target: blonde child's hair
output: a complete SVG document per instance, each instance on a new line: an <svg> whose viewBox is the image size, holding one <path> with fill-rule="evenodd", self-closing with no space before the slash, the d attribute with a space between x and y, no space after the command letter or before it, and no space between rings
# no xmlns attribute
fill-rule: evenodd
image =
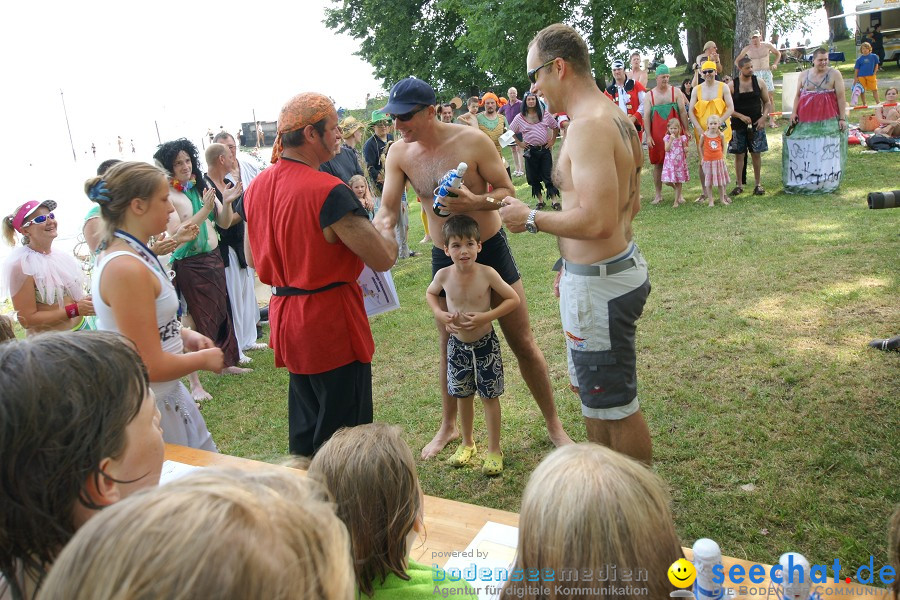
<svg viewBox="0 0 900 600"><path fill-rule="evenodd" d="M721 118L717 115L713 114L708 117L707 122L707 130L708 130L710 126L710 122L714 120L719 124L723 123L722 122Z"/></svg>
<svg viewBox="0 0 900 600"><path fill-rule="evenodd" d="M868 42L863 42L860 46L860 50L867 49L871 52L872 51L872 47L870 43Z"/></svg>
<svg viewBox="0 0 900 600"><path fill-rule="evenodd" d="M532 474L524 492L521 508L519 537L515 569L532 569L559 574L568 571L596 568L600 565L615 565L621 570L646 573L647 598L667 598L671 587L666 574L668 567L683 555L669 508L670 500L659 477L642 464L608 448L588 443L582 443L557 449L541 462ZM502 598L542 598L539 584L510 580L503 591ZM581 598L597 582L576 579L565 585L573 590L571 595L558 595L554 598Z"/></svg>
<svg viewBox="0 0 900 600"><path fill-rule="evenodd" d="M351 600L355 594L348 535L322 485L296 474L272 468L255 472L211 469L185 477L161 487L136 494L99 513L80 529L58 558L40 593L42 599L95 600L219 598L224 600L310 598L329 600Z"/></svg>
<svg viewBox="0 0 900 600"><path fill-rule="evenodd" d="M379 423L374 423L340 430L318 450L309 467L308 476L323 483L335 497L338 515L350 532L357 584L362 593L372 597L376 580L382 583L392 573L403 580L409 580L406 570L408 559L407 537L418 519L422 518L422 499L413 455L407 443L402 439L400 427Z"/></svg>
<svg viewBox="0 0 900 600"><path fill-rule="evenodd" d="M667 130L674 122L677 126L678 124L679 130L681 127L681 122L678 118L674 117L667 122Z"/></svg>
<svg viewBox="0 0 900 600"><path fill-rule="evenodd" d="M889 561L894 570L897 575L894 579L891 588L894 600L900 600L900 504L898 504L895 509L890 521L888 535L888 549Z"/></svg>
<svg viewBox="0 0 900 600"><path fill-rule="evenodd" d="M366 179L363 175L357 174L350 178L349 183L348 181L348 186L352 188L357 182L363 182L366 186L367 191L368 189L368 183Z"/></svg>

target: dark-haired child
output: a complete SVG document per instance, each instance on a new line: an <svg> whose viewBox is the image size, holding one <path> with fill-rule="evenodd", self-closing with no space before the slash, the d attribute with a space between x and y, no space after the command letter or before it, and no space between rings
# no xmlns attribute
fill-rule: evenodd
<svg viewBox="0 0 900 600"><path fill-rule="evenodd" d="M515 291L492 267L475 262L481 249L480 234L477 222L467 215L456 215L449 218L443 227L444 251L453 261L452 265L439 270L427 290L426 298L438 322L444 325L450 334L447 351L448 393L458 399L463 441L449 462L452 466L460 467L471 463L477 453L473 438L474 396L476 389L482 398L489 441L489 448L482 467L484 475L499 475L503 469L503 456L500 447L500 413L499 397L504 392L503 373L499 342L492 325L493 321L515 310L520 301ZM491 301L493 293L503 300L492 310ZM446 296L447 311L442 308L440 298L442 291Z"/></svg>

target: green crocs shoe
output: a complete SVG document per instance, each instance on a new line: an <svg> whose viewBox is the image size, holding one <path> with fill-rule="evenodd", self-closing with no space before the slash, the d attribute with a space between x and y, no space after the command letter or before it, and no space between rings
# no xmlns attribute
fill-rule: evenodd
<svg viewBox="0 0 900 600"><path fill-rule="evenodd" d="M482 468L482 473L487 476L496 476L501 474L503 470L503 454L502 453L488 453L485 458Z"/></svg>
<svg viewBox="0 0 900 600"><path fill-rule="evenodd" d="M470 464L472 460L477 454L477 449L474 444L470 447L461 443L452 457L448 461L448 465L455 467L462 467Z"/></svg>

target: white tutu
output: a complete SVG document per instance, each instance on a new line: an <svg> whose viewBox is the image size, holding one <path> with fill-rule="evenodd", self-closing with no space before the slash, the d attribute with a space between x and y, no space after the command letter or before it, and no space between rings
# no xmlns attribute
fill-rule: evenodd
<svg viewBox="0 0 900 600"><path fill-rule="evenodd" d="M83 272L74 257L61 250L52 249L50 254L44 254L36 251L27 246L17 246L7 258L0 269L0 297L11 297L19 292L29 276L34 280L37 303L58 305L63 308L66 295L77 301L85 297Z"/></svg>

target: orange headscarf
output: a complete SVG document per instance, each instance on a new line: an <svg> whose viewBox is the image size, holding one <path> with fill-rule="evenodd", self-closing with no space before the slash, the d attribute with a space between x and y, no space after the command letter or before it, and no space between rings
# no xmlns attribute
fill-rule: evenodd
<svg viewBox="0 0 900 600"><path fill-rule="evenodd" d="M493 99L497 104L499 108L500 102L498 97L495 93L491 92L486 92L482 97L479 102L479 106L483 106L486 100Z"/></svg>
<svg viewBox="0 0 900 600"><path fill-rule="evenodd" d="M331 115L337 116L334 105L330 98L321 94L313 92L305 92L295 96L286 103L281 110L278 121L276 138L273 147L271 162L276 163L281 156L283 149L281 138L282 134L298 130L310 125L314 124Z"/></svg>

